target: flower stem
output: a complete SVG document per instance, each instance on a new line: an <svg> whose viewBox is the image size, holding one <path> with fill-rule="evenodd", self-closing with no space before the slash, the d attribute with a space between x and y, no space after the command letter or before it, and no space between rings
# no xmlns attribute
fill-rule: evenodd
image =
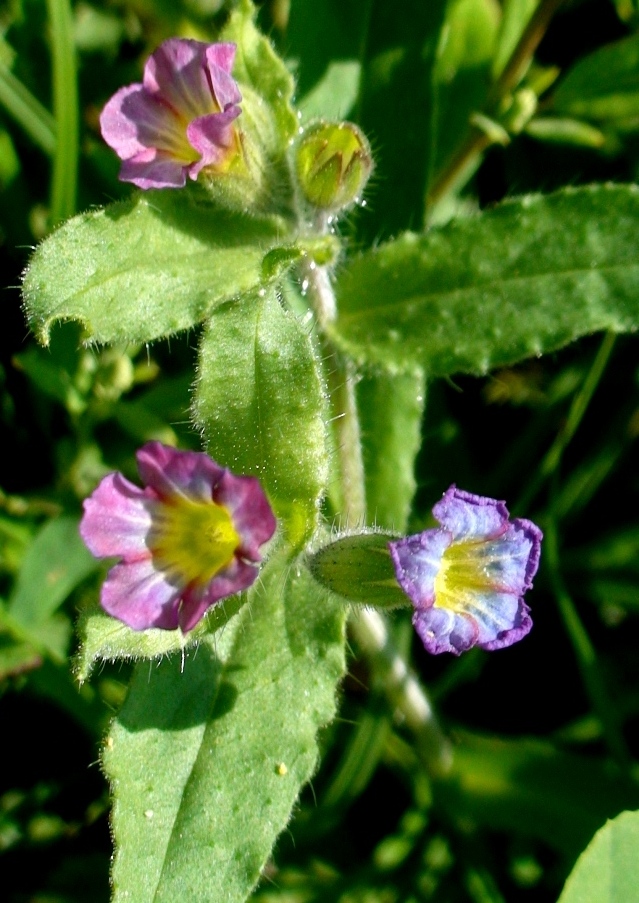
<svg viewBox="0 0 639 903"><path fill-rule="evenodd" d="M418 751L428 772L434 776L444 775L452 766L452 747L440 728L426 693L394 645L383 617L376 611L358 607L351 615L350 628L358 647L382 682L389 701L416 738ZM304 279L308 281L308 296L315 310L322 335L323 354L335 365L330 367L329 383L336 427L344 512L347 525L355 523L364 524L366 519L366 501L359 421L356 408L354 368L350 362L342 359L321 329L335 319L338 310L328 270L310 263L304 270Z"/></svg>
<svg viewBox="0 0 639 903"><path fill-rule="evenodd" d="M366 509L364 471L362 456L360 428L355 395L355 376L352 364L341 356L326 336L325 327L335 319L337 311L335 297L327 268L317 266L311 262L304 269L304 278L308 285L308 296L315 310L319 326L323 357L330 362L327 372L327 379L337 442L337 452L341 479L344 526L364 524L366 519Z"/></svg>

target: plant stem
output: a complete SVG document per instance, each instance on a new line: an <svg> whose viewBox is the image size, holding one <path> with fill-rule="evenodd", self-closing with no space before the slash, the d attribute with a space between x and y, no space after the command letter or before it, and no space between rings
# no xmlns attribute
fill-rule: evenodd
<svg viewBox="0 0 639 903"><path fill-rule="evenodd" d="M419 753L428 772L434 776L446 774L452 764L452 747L439 726L426 693L394 645L383 617L376 611L358 607L351 615L350 626L354 639L375 673L380 676L387 696L394 710L400 713L405 723L415 736ZM336 426L344 511L346 524L365 523L366 516L365 488L359 422L356 406L354 370L351 363L342 359L324 334L322 340L323 352L327 358L336 362L329 379ZM308 283L308 296L315 310L320 329L335 319L338 310L328 270L310 263L304 269L304 278Z"/></svg>
<svg viewBox="0 0 639 903"><path fill-rule="evenodd" d="M401 715L407 728L415 735L417 751L427 771L434 777L444 776L451 768L453 759L451 744L445 736L439 724L427 695L420 683L394 645L383 617L374 609L359 608L351 614L350 627L358 647L365 656L373 669L381 678L387 696L395 711Z"/></svg>
<svg viewBox="0 0 639 903"><path fill-rule="evenodd" d="M336 318L336 302L327 267L318 267L312 261L304 269L303 278L308 284L308 296L315 310L320 330L323 357L332 364L327 369L327 378L337 442L337 452L341 479L344 526L363 525L366 519L365 483L361 447L361 439L355 392L355 375L351 362L343 358L326 337L324 328Z"/></svg>
<svg viewBox="0 0 639 903"><path fill-rule="evenodd" d="M53 67L53 102L56 125L56 137L51 192L51 226L55 225L75 213L76 205L77 178L79 143L79 109L76 59L73 28L73 18L69 0L47 0L51 32Z"/></svg>
<svg viewBox="0 0 639 903"><path fill-rule="evenodd" d="M527 25L501 74L492 87L485 105L485 112L488 117L492 117L503 99L518 85L547 29L550 22L563 0L542 0ZM458 181L466 170L473 168L476 159L492 143L492 139L486 132L471 124L468 134L446 167L433 182L428 193L426 209L437 203Z"/></svg>

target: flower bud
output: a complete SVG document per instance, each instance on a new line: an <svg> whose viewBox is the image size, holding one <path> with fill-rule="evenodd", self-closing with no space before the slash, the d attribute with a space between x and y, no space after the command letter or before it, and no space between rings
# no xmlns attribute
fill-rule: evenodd
<svg viewBox="0 0 639 903"><path fill-rule="evenodd" d="M306 129L297 147L296 172L300 188L305 199L317 208L336 211L347 207L359 197L371 173L373 165L369 143L358 127L351 123L332 123L318 121Z"/></svg>

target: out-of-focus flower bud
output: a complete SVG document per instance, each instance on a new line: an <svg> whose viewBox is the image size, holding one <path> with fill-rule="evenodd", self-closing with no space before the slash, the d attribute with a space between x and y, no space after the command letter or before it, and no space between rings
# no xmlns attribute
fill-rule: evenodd
<svg viewBox="0 0 639 903"><path fill-rule="evenodd" d="M334 123L319 121L306 128L297 148L295 165L298 182L304 198L312 205L323 210L337 211L346 208L359 198L371 173L373 164L369 143L359 128L350 122Z"/></svg>

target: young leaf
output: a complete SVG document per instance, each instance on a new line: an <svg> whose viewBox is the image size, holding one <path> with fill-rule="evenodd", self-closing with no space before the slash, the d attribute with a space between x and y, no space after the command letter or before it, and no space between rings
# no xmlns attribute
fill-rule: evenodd
<svg viewBox="0 0 639 903"><path fill-rule="evenodd" d="M277 257L278 266L269 265L266 275L262 265L272 249L284 250L285 224L279 218L251 218L194 202L186 192L149 192L69 220L37 248L26 272L23 288L26 310L32 328L45 345L54 321L73 319L83 323L88 338L98 342L146 342L193 326L207 316L215 305L277 279L302 252L293 247Z"/></svg>
<svg viewBox="0 0 639 903"><path fill-rule="evenodd" d="M610 121L635 118L639 113L639 34L635 34L624 39L600 48L577 63L566 75L556 90L553 99L555 112L573 117L580 117L602 121Z"/></svg>
<svg viewBox="0 0 639 903"><path fill-rule="evenodd" d="M113 871L114 903L135 899L136 903L173 903L178 898L198 903L242 903L250 893L280 831L285 827L300 788L312 775L318 758L316 731L334 715L336 683L344 671L344 612L308 576L282 557L250 591L250 600L217 643L209 637L193 655L167 657L156 667L138 665L125 704L114 725L103 756L115 797L113 824L117 848Z"/></svg>
<svg viewBox="0 0 639 903"><path fill-rule="evenodd" d="M396 371L422 366L428 374L445 375L460 372L483 374L491 368L555 350L584 335L604 329L622 333L639 328L639 267L636 254L636 238L639 225L639 189L632 185L607 185L564 190L548 196L528 196L510 201L473 218L457 221L420 235L410 233L355 258L338 273L337 292L339 317L332 330L335 342L358 360L382 364Z"/></svg>
<svg viewBox="0 0 639 903"><path fill-rule="evenodd" d="M196 421L203 428L211 457L238 472L253 474L260 478L277 516L283 521L291 544L300 545L310 538L316 527L318 500L327 483L327 463L324 398L313 347L307 334L294 316L283 309L272 289L217 308L210 319L200 347L199 372L194 408Z"/></svg>
<svg viewBox="0 0 639 903"><path fill-rule="evenodd" d="M405 530L415 489L414 462L421 443L421 426L426 390L424 375L419 371L415 373L392 375L382 374L363 377L357 386L357 399L360 418L366 486L366 502L368 522L380 527L401 531Z"/></svg>
<svg viewBox="0 0 639 903"><path fill-rule="evenodd" d="M636 853L639 848L639 812L625 811L607 823L596 834L577 862L566 883L558 903L639 903L639 858Z"/></svg>

